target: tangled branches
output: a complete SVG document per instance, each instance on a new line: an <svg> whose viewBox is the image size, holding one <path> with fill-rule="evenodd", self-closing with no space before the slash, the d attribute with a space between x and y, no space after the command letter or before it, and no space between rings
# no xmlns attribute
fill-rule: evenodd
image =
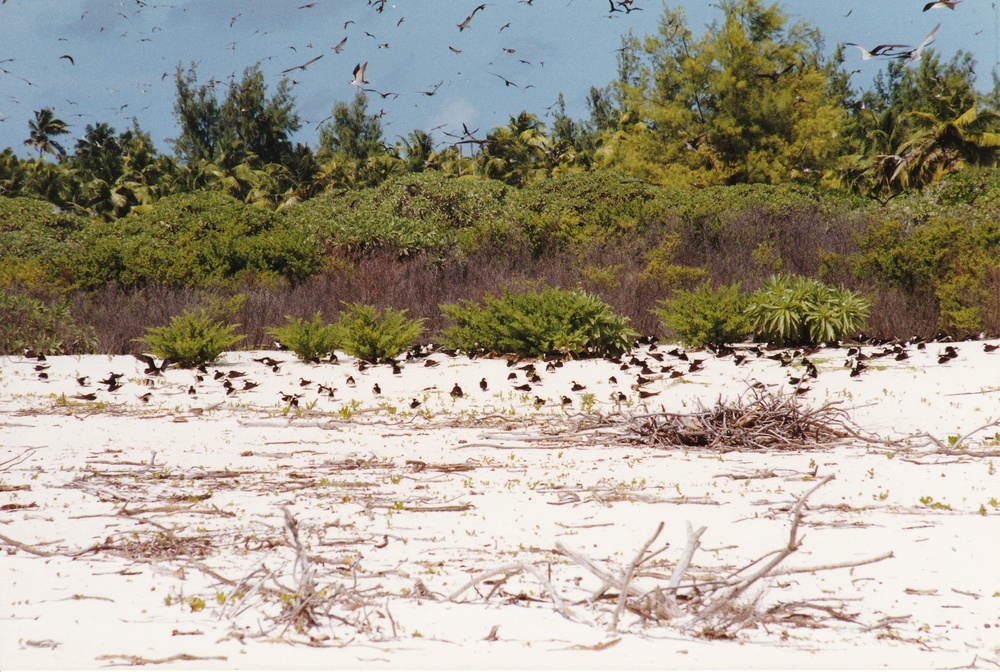
<svg viewBox="0 0 1000 672"><path fill-rule="evenodd" d="M503 576L503 582L519 573L530 574L541 586L543 595L550 596L555 610L570 620L593 624L603 622L613 631L620 631L621 619L626 612L638 617L640 622L671 626L683 632L707 639L732 638L739 630L764 622L778 622L786 618L803 619L802 611L811 610L834 619L854 622L854 618L833 607L815 602L780 603L765 610L757 604L761 594L753 595L751 589L770 578L789 573L806 573L864 565L894 557L891 552L867 559L780 571L779 565L801 547L800 525L806 501L814 492L835 478L830 474L800 496L791 509L791 522L786 544L761 556L734 572L712 573L693 578L689 573L693 559L700 546L705 527L694 529L688 524L686 546L666 583L654 586L642 585L650 577L663 578L662 570L650 568L650 561L664 553L670 545L653 548L664 527L662 522L627 566L620 570L605 567L585 554L556 542L554 550L574 567L582 568L600 583L598 589L575 600L568 592L578 590L578 581L571 586L554 578L551 569L547 577L532 563L513 563L479 574L445 599L455 601L465 592L492 577Z"/></svg>
<svg viewBox="0 0 1000 672"><path fill-rule="evenodd" d="M847 424L846 414L829 403L813 410L804 408L791 399L779 397L751 387L750 393L730 403L719 400L713 408L707 409L698 401L698 411L685 414L657 412L631 416L625 419L625 440L648 445L702 447L721 452L752 450L785 449L797 450L827 446L848 437L857 435Z"/></svg>

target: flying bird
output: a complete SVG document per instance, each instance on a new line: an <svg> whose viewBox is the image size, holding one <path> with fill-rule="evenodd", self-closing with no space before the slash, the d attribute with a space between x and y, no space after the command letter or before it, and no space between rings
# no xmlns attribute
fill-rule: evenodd
<svg viewBox="0 0 1000 672"><path fill-rule="evenodd" d="M379 96L383 99L385 99L390 96L394 96L394 99L399 97L399 93L395 92L387 92L383 93L371 88L365 88L363 91L373 93Z"/></svg>
<svg viewBox="0 0 1000 672"><path fill-rule="evenodd" d="M143 354L133 354L134 357L145 364L144 374L153 376L157 376L167 369L171 362L169 358L162 360L161 364L157 365L153 357Z"/></svg>
<svg viewBox="0 0 1000 672"><path fill-rule="evenodd" d="M357 86L368 84L370 83L365 80L365 71L367 66L367 62L356 65L353 71L353 79L350 84Z"/></svg>
<svg viewBox="0 0 1000 672"><path fill-rule="evenodd" d="M322 58L324 54L321 54L303 64L286 69L280 72L284 74L297 70L301 70L305 71L308 66Z"/></svg>
<svg viewBox="0 0 1000 672"><path fill-rule="evenodd" d="M848 46L853 46L859 49L863 60L870 60L880 55L887 56L894 55L890 53L884 53L897 49L907 49L912 45L896 44L884 44L878 45L869 51L860 45L855 43L844 43Z"/></svg>
<svg viewBox="0 0 1000 672"><path fill-rule="evenodd" d="M907 59L906 65L917 62L921 59L921 53L923 49L931 43L941 24L937 24L932 30L917 47L917 48L910 52Z"/></svg>
<svg viewBox="0 0 1000 672"><path fill-rule="evenodd" d="M517 84L496 73L491 72L489 73L503 80L506 87L514 86L516 88L521 88Z"/></svg>
<svg viewBox="0 0 1000 672"><path fill-rule="evenodd" d="M439 84L434 85L430 91L420 91L421 94L429 97L435 95L438 90L443 83L443 80L438 83Z"/></svg>
<svg viewBox="0 0 1000 672"><path fill-rule="evenodd" d="M72 56L68 55L63 55L58 58L60 59L65 59L69 60L72 65L75 65L75 62Z"/></svg>
<svg viewBox="0 0 1000 672"><path fill-rule="evenodd" d="M339 43L332 48L336 54L340 54L348 38L344 37Z"/></svg>
<svg viewBox="0 0 1000 672"><path fill-rule="evenodd" d="M932 2L929 2L924 6L922 11L926 12L931 9L941 9L946 8L954 10L956 5L963 0L937 0Z"/></svg>

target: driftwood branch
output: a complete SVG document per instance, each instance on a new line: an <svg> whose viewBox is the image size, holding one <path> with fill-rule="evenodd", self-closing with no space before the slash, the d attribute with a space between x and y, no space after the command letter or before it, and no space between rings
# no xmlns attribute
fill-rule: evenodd
<svg viewBox="0 0 1000 672"><path fill-rule="evenodd" d="M813 487L800 497L792 509L792 521L786 546L767 555L774 556L755 572L724 591L704 613L700 615L701 619L710 617L721 608L735 600L754 584L762 578L769 575L778 565L799 548L801 541L798 537L798 529L802 516L802 509L808 497L821 487L836 477L832 474L823 478Z"/></svg>
<svg viewBox="0 0 1000 672"><path fill-rule="evenodd" d="M664 523L660 522L654 533L650 538L641 548L627 568L622 581L622 587L612 621L612 630L617 630L619 620L625 608L628 593L627 589L634 575L636 568L642 563L649 548L655 541L663 530Z"/></svg>

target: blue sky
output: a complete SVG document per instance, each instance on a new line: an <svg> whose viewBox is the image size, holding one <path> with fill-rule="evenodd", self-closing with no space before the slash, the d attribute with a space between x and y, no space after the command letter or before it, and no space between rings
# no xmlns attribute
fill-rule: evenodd
<svg viewBox="0 0 1000 672"><path fill-rule="evenodd" d="M370 112L384 110L383 127L389 143L417 128L428 130L443 124L434 137L445 141L442 131L460 130L462 122L483 134L524 109L543 116L562 91L571 117L586 117L585 99L591 85L604 86L615 77L615 50L628 30L640 36L654 33L664 5L658 0L633 0L642 11L609 14L607 0L497 0L487 3L461 32L457 26L480 4L475 0L389 0L380 13L363 0L134 0L6 0L0 7L0 125L0 148L14 147L22 157L30 154L22 145L34 110L49 106L71 126L68 147L84 133L85 125L107 122L121 132L135 116L161 152L173 151L166 139L178 135L173 111L175 67L196 62L200 82L241 77L244 68L260 61L271 93L285 70L322 55L306 69L288 72L303 126L295 140L317 146L316 123L329 115L335 102L352 100L351 72L356 64L368 61L367 79L377 91L399 93L398 98L370 96ZM955 9L921 11L925 0L785 0L779 3L790 16L806 20L822 30L829 53L841 42L857 42L870 48L887 41L917 45L938 22L942 24L932 48L948 58L961 48L977 57L980 89L992 86L990 74L1000 59L1000 10L994 0L962 0ZM667 2L670 7L684 7L695 36L722 13L708 0ZM847 57L857 85L866 86L884 62L862 60L852 48ZM340 55L332 48L347 37ZM441 82L434 96L421 95Z"/></svg>

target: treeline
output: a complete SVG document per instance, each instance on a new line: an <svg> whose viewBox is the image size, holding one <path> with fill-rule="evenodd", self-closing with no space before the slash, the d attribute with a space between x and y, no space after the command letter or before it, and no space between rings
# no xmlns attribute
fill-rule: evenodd
<svg viewBox="0 0 1000 672"><path fill-rule="evenodd" d="M389 145L364 93L335 105L315 148L290 141L300 125L290 84L283 79L270 94L259 67L252 66L219 97L216 82L200 83L194 66L176 72L178 135L171 154L160 153L137 122L122 132L103 122L89 127L70 152L60 141L68 129L50 108L37 111L25 143L39 153L36 160L19 159L10 148L0 158L0 350L17 349L19 324L64 350L129 351L145 330L202 301L243 294L239 316L249 346L267 345L267 331L289 314L306 319L320 309L332 320L346 301L407 310L434 334L446 325L438 306L521 284L579 287L598 294L643 334L663 331L651 310L676 290L740 283L751 292L779 271L807 276L862 292L872 300L869 333L886 337L1000 333L1000 106L1000 84L988 96L976 92L973 60L961 52L947 62L928 49L916 65L890 59L870 91L854 91L840 51L825 59L818 30L801 23L790 24L778 6L755 0L724 0L721 20L700 38L690 32L682 12L665 8L657 35L624 38L616 81L590 91L588 120L567 118L561 96L549 126L525 111L481 137L465 128L444 148L419 129Z"/></svg>
<svg viewBox="0 0 1000 672"><path fill-rule="evenodd" d="M19 160L10 149L0 156L0 185L3 195L36 197L93 216L111 220L170 194L217 189L246 202L283 207L333 189L373 186L395 174L434 171L450 176L495 179L516 186L570 172L617 169L656 184L689 187L758 183L804 183L884 200L903 191L922 188L968 165L995 165L1000 147L1000 83L984 96L975 89L975 60L960 51L947 61L929 49L915 65L891 58L868 91L855 90L842 48L825 58L821 32L803 22L791 23L778 5L758 0L727 0L719 5L723 16L699 38L689 29L683 10L664 9L658 33L644 38L625 36L618 58L619 78L603 87L590 89L588 120L569 119L561 95L548 126L530 111L512 115L508 123L479 136L465 127L440 148L429 133L418 129L390 143L384 135L379 113L371 114L363 89L351 102L337 102L328 121L319 125L317 146L293 143L290 138L301 126L290 81L282 79L270 94L258 64L248 68L220 94L221 81L200 82L195 67L177 68L175 110L179 133L169 154L160 154L136 121L121 133L106 122L89 125L72 149L59 142L68 129L51 108L37 111L24 144L38 151L39 161Z"/></svg>

